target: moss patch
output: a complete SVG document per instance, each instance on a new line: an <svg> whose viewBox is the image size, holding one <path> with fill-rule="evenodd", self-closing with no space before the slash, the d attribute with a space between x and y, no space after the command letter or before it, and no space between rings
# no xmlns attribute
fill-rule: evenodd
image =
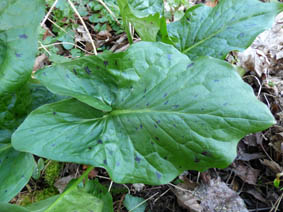
<svg viewBox="0 0 283 212"><path fill-rule="evenodd" d="M48 185L53 187L56 180L59 177L60 173L62 167L60 163L56 161L51 161L47 163L46 166L44 178L45 181Z"/></svg>

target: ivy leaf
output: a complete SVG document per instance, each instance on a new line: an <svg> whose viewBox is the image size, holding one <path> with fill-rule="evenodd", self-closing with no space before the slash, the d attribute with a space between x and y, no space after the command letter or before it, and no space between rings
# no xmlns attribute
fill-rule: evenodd
<svg viewBox="0 0 283 212"><path fill-rule="evenodd" d="M132 23L142 40L149 41L155 41L158 32L159 32L162 19L161 16L163 12L163 0L118 0L118 3L122 17L124 22L128 23L128 22Z"/></svg>
<svg viewBox="0 0 283 212"><path fill-rule="evenodd" d="M28 153L24 153L20 152L14 150L10 143L0 143L0 182L1 180L0 189L0 202L9 202L26 184L29 180L32 174L35 163L32 155Z"/></svg>
<svg viewBox="0 0 283 212"><path fill-rule="evenodd" d="M244 83L234 67L224 61L207 57L203 57L193 62L185 55L181 53L172 46L161 43L140 42L131 46L126 52L85 57L42 70L37 73L37 78L52 91L57 93L71 96L81 100L93 98L93 102L102 102L112 110L107 112L100 111L94 108L95 104L85 104L75 99L68 99L56 103L45 105L33 111L12 136L12 144L18 150L28 152L54 160L89 164L99 167L104 167L115 182L122 183L137 183L158 184L167 183L185 170L191 169L202 171L212 167L225 168L235 159L237 142L247 134L265 129L274 124L274 119L268 108L255 97L252 89L248 84Z"/></svg>
<svg viewBox="0 0 283 212"><path fill-rule="evenodd" d="M20 0L6 0L0 2L0 95L14 90L22 85L30 76L34 63L35 55L37 51L37 39L39 24L44 14L44 8L45 2L42 0L29 0L28 2Z"/></svg>
<svg viewBox="0 0 283 212"><path fill-rule="evenodd" d="M163 42L172 44L182 52L186 54L193 59L206 55L218 58L224 58L229 52L234 50L243 51L252 43L258 34L271 27L275 16L283 10L283 3L263 3L257 0L221 0L215 8L202 5L197 5L189 9L181 20L168 24L168 33L171 41L167 40L165 35L163 33Z"/></svg>

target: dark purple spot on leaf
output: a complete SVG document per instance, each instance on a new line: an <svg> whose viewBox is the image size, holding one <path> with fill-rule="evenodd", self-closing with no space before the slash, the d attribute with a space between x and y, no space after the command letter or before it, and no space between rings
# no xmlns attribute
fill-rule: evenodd
<svg viewBox="0 0 283 212"><path fill-rule="evenodd" d="M168 95L168 93L165 93L163 96L163 98L167 97Z"/></svg>
<svg viewBox="0 0 283 212"><path fill-rule="evenodd" d="M56 145L55 143L50 146L54 147L56 146Z"/></svg>
<svg viewBox="0 0 283 212"><path fill-rule="evenodd" d="M154 127L157 128L157 126L158 125L154 124Z"/></svg>
<svg viewBox="0 0 283 212"><path fill-rule="evenodd" d="M7 190L3 191L6 193L9 191Z"/></svg>
<svg viewBox="0 0 283 212"><path fill-rule="evenodd" d="M171 60L172 59L172 55L170 54L167 55L168 60Z"/></svg>
<svg viewBox="0 0 283 212"><path fill-rule="evenodd" d="M156 172L156 175L158 179L161 179L161 174L158 172Z"/></svg>
<svg viewBox="0 0 283 212"><path fill-rule="evenodd" d="M190 18L188 16L187 21L190 22Z"/></svg>
<svg viewBox="0 0 283 212"><path fill-rule="evenodd" d="M159 141L159 137L155 136L155 138L158 142Z"/></svg>
<svg viewBox="0 0 283 212"><path fill-rule="evenodd" d="M87 74L90 75L91 73L91 71L88 67L87 65L84 69Z"/></svg>
<svg viewBox="0 0 283 212"><path fill-rule="evenodd" d="M148 108L149 104L149 103L147 103L146 105Z"/></svg>
<svg viewBox="0 0 283 212"><path fill-rule="evenodd" d="M163 104L166 105L167 105L169 101L168 100Z"/></svg>
<svg viewBox="0 0 283 212"><path fill-rule="evenodd" d="M22 55L23 54L15 53L16 57L20 58Z"/></svg>
<svg viewBox="0 0 283 212"><path fill-rule="evenodd" d="M105 160L103 161L104 165L107 165L107 160Z"/></svg>
<svg viewBox="0 0 283 212"><path fill-rule="evenodd" d="M103 142L100 138L97 142L98 144L102 144Z"/></svg>
<svg viewBox="0 0 283 212"><path fill-rule="evenodd" d="M120 162L117 162L116 165L118 168L120 166Z"/></svg>
<svg viewBox="0 0 283 212"><path fill-rule="evenodd" d="M144 90L144 93L148 92L147 91L146 87Z"/></svg>
<svg viewBox="0 0 283 212"><path fill-rule="evenodd" d="M204 111L204 108L201 108L201 111Z"/></svg>
<svg viewBox="0 0 283 212"><path fill-rule="evenodd" d="M25 34L21 34L20 36L19 34L19 38L23 39L27 39L29 37Z"/></svg>
<svg viewBox="0 0 283 212"><path fill-rule="evenodd" d="M107 66L109 64L108 61L104 61L104 65Z"/></svg>
<svg viewBox="0 0 283 212"><path fill-rule="evenodd" d="M156 123L158 124L162 121L159 120L157 120Z"/></svg>
<svg viewBox="0 0 283 212"><path fill-rule="evenodd" d="M22 174L21 178L25 178L24 174L23 176Z"/></svg>
<svg viewBox="0 0 283 212"><path fill-rule="evenodd" d="M194 64L195 63L191 63L187 65L187 69L191 68Z"/></svg>
<svg viewBox="0 0 283 212"><path fill-rule="evenodd" d="M144 128L143 127L142 123L141 125L140 123L140 129Z"/></svg>
<svg viewBox="0 0 283 212"><path fill-rule="evenodd" d="M115 65L118 66L118 62L119 61L115 60Z"/></svg>
<svg viewBox="0 0 283 212"><path fill-rule="evenodd" d="M196 157L194 161L195 163L199 163L201 161Z"/></svg>
<svg viewBox="0 0 283 212"><path fill-rule="evenodd" d="M176 124L173 124L174 127L177 128Z"/></svg>
<svg viewBox="0 0 283 212"><path fill-rule="evenodd" d="M56 115L56 112L53 112L53 115Z"/></svg>
<svg viewBox="0 0 283 212"><path fill-rule="evenodd" d="M138 130L138 127L135 127L136 131Z"/></svg>
<svg viewBox="0 0 283 212"><path fill-rule="evenodd" d="M175 109L179 108L179 105L173 105L174 110Z"/></svg>
<svg viewBox="0 0 283 212"><path fill-rule="evenodd" d="M0 163L2 163L2 160L0 160Z"/></svg>
<svg viewBox="0 0 283 212"><path fill-rule="evenodd" d="M76 69L73 69L74 74L77 75L77 73Z"/></svg>
<svg viewBox="0 0 283 212"><path fill-rule="evenodd" d="M140 163L141 159L140 157L136 156L135 159L136 162L139 163Z"/></svg>
<svg viewBox="0 0 283 212"><path fill-rule="evenodd" d="M163 158L166 160L169 158L166 156Z"/></svg>
<svg viewBox="0 0 283 212"><path fill-rule="evenodd" d="M92 147L88 147L89 150L92 150Z"/></svg>
<svg viewBox="0 0 283 212"><path fill-rule="evenodd" d="M212 81L216 82L220 82L220 80L216 80L218 79Z"/></svg>
<svg viewBox="0 0 283 212"><path fill-rule="evenodd" d="M151 145L154 145L153 141L152 143L151 141Z"/></svg>
<svg viewBox="0 0 283 212"><path fill-rule="evenodd" d="M243 32L239 34L240 37L244 37L245 36L245 32L244 34Z"/></svg>
<svg viewBox="0 0 283 212"><path fill-rule="evenodd" d="M205 151L201 153L202 155L207 156L209 155L209 152Z"/></svg>

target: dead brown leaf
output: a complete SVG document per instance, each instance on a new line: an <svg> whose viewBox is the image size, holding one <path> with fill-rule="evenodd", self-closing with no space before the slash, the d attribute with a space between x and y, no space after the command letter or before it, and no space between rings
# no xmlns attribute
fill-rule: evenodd
<svg viewBox="0 0 283 212"><path fill-rule="evenodd" d="M251 167L244 165L240 163L237 163L235 168L233 170L235 174L241 178L244 182L249 184L256 185L257 183L257 179L259 175L260 171L260 170L255 169Z"/></svg>
<svg viewBox="0 0 283 212"><path fill-rule="evenodd" d="M277 163L274 161L272 161L264 159L265 160L260 160L261 163L273 171L274 173L275 174L279 173L283 171L282 167Z"/></svg>

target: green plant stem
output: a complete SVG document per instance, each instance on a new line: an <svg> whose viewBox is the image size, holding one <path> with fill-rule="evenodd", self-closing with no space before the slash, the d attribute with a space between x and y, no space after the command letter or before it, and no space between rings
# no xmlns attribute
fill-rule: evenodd
<svg viewBox="0 0 283 212"><path fill-rule="evenodd" d="M91 166L74 182L65 192L64 192L57 198L55 202L48 207L45 211L46 212L51 212L54 208L58 202L59 202L63 199L65 195L69 194L74 188L76 188L85 177L88 176L89 172L95 167Z"/></svg>
<svg viewBox="0 0 283 212"><path fill-rule="evenodd" d="M133 41L132 36L130 32L130 27L129 22L126 21L126 18L123 17L123 22L124 28L126 32L128 40L130 44L133 44Z"/></svg>

